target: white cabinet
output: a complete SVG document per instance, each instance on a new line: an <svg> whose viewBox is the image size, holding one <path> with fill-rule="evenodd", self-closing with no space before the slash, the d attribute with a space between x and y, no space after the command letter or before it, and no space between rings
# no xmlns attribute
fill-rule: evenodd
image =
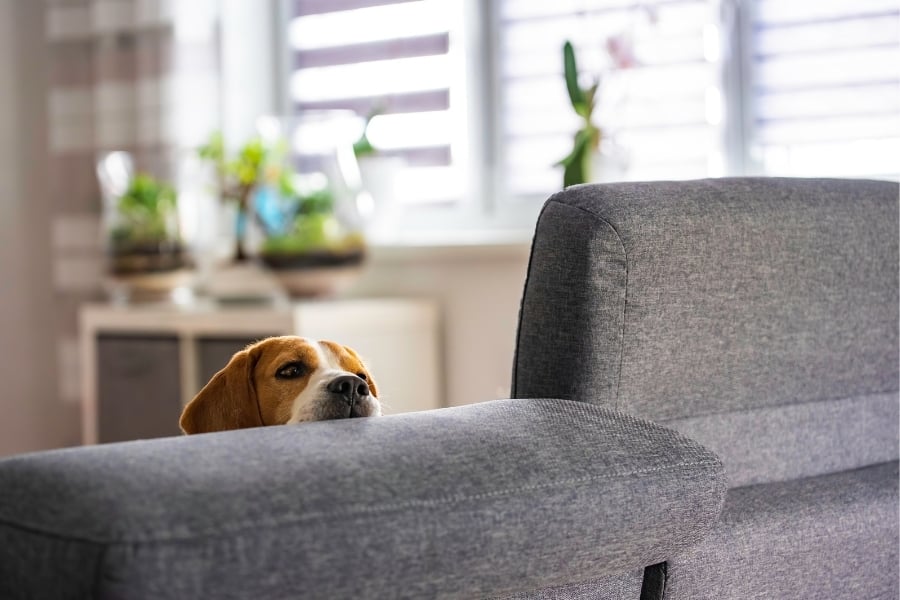
<svg viewBox="0 0 900 600"><path fill-rule="evenodd" d="M315 339L329 339L354 348L365 360L377 382L385 414L434 409L443 405L439 363L440 333L439 312L434 301L414 299L314 300L258 306L232 306L201 302L183 306L171 304L125 305L92 304L83 306L80 315L82 366L82 437L85 444L175 435L181 408L234 353L252 341L275 335L298 335Z"/></svg>

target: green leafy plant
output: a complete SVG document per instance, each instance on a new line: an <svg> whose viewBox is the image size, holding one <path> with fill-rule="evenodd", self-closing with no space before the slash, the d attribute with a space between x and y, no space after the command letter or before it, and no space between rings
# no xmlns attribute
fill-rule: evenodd
<svg viewBox="0 0 900 600"><path fill-rule="evenodd" d="M124 193L116 201L116 218L109 234L109 267L112 273L123 276L174 271L185 266L186 260L184 255L178 226L177 197L173 187L148 175L139 173L133 177Z"/></svg>
<svg viewBox="0 0 900 600"><path fill-rule="evenodd" d="M177 241L177 198L173 187L145 174L137 174L132 180L126 192L119 198L117 206L120 223L112 230L112 237L117 246L151 246L164 241Z"/></svg>
<svg viewBox="0 0 900 600"><path fill-rule="evenodd" d="M263 248L263 259L276 259L280 256L305 254L318 255L332 255L336 257L363 251L365 244L364 237L358 232L346 231L335 216L329 213L316 213L314 214L298 215L290 232L284 235L273 236L267 239Z"/></svg>
<svg viewBox="0 0 900 600"><path fill-rule="evenodd" d="M251 218L263 228L265 238L260 249L260 260L275 268L303 265L320 260L331 261L363 252L364 242L361 234L347 230L334 213L335 208L334 191L327 185L320 188L318 182L309 187L311 178L299 177L289 165L288 144L282 140L268 144L260 137L252 138L229 157L221 133L216 133L198 151L199 157L214 164L222 200L236 203L239 215L235 254L235 260L243 260L248 257L244 247L242 223ZM375 153L364 134L355 148L358 154ZM255 205L251 207L251 198Z"/></svg>
<svg viewBox="0 0 900 600"><path fill-rule="evenodd" d="M591 85L585 88L580 85L575 53L571 42L566 41L563 47L564 77L570 102L577 115L582 118L582 124L575 134L572 151L556 164L564 167L564 187L589 181L591 177L591 156L599 147L603 131L592 121L597 99L597 93L600 83L599 78L595 78Z"/></svg>
<svg viewBox="0 0 900 600"><path fill-rule="evenodd" d="M215 132L206 144L198 149L198 157L212 163L215 169L220 194L223 200L233 202L237 205L238 215L236 242L234 258L240 262L248 257L244 244L244 231L247 219L255 215L250 215L250 199L259 186L265 184L275 184L282 194L290 196L295 194L293 187L293 172L287 164L287 143L283 140L273 144L268 144L260 137L254 137L241 146L232 157L227 154L223 135L219 132Z"/></svg>
<svg viewBox="0 0 900 600"><path fill-rule="evenodd" d="M264 260L277 259L278 256L304 254L328 254L339 255L361 251L364 246L364 240L361 234L347 230L333 213L334 199L330 189L324 188L311 192L297 195L289 199L285 217L286 226L279 232L270 234L263 244L262 253Z"/></svg>

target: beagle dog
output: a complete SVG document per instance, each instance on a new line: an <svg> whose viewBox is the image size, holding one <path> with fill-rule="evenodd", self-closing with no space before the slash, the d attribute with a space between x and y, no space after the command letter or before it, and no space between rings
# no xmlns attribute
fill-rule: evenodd
<svg viewBox="0 0 900 600"><path fill-rule="evenodd" d="M316 341L294 336L281 336L262 340L235 354L231 359L184 408L180 420L180 428L187 434L192 434L262 426L358 417L381 416L376 384L357 353L352 349L330 341Z"/></svg>

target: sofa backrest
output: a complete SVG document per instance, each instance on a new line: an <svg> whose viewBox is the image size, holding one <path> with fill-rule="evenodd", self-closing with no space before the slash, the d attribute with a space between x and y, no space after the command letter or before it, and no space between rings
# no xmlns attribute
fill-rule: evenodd
<svg viewBox="0 0 900 600"><path fill-rule="evenodd" d="M715 450L724 458L732 486L833 472L897 458L898 416L898 184L878 181L818 179L732 178L711 180L574 186L549 198L538 220L521 308L512 387L513 397L559 397L597 403L670 425Z"/></svg>

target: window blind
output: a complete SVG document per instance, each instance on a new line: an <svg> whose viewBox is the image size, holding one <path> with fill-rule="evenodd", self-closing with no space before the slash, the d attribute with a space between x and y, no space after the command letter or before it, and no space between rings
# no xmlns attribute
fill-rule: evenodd
<svg viewBox="0 0 900 600"><path fill-rule="evenodd" d="M752 66L752 130L751 157L759 163L766 174L805 176L864 176L897 178L900 165L900 8L895 0L822 0L812 3L785 2L781 0L755 0L751 7L752 35L748 49Z"/></svg>
<svg viewBox="0 0 900 600"><path fill-rule="evenodd" d="M497 19L499 26L500 136L507 192L515 197L546 195L562 186L562 169L553 164L570 152L579 121L570 104L563 77L562 46L567 39L573 43L581 72L602 75L598 124L614 145L611 160L623 167L610 175L617 179L679 179L721 174L724 167L722 134L723 104L720 80L720 60L717 3L707 0L662 0L651 2L612 0L501 0ZM611 69L607 45L611 37L633 47L635 62L631 69Z"/></svg>
<svg viewBox="0 0 900 600"><path fill-rule="evenodd" d="M369 127L368 138L383 156L402 157L407 166L397 183L396 193L401 201L416 202L449 200L458 192L452 172L454 131L458 116L451 106L451 88L455 71L452 59L450 37L452 4L447 0L293 0L287 36L292 58L289 91L294 114L323 109L346 109L364 117L374 110L380 111Z"/></svg>

